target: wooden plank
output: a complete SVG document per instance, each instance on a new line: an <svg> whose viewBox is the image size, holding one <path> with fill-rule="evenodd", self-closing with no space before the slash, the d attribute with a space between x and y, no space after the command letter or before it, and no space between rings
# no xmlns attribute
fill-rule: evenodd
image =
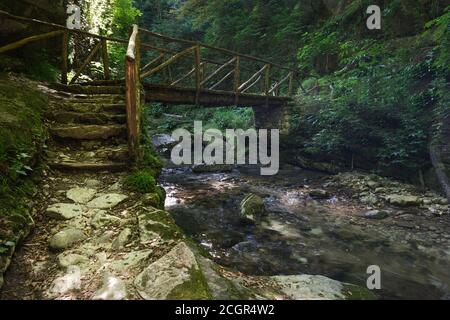
<svg viewBox="0 0 450 320"><path fill-rule="evenodd" d="M104 72L104 80L110 80L110 67L108 51L107 45L107 41L106 39L102 39L101 41L102 45L102 57Z"/></svg>
<svg viewBox="0 0 450 320"><path fill-rule="evenodd" d="M267 108L269 105L269 99L270 81L270 75L271 67L272 66L268 65L267 66L265 69L265 87L266 103Z"/></svg>
<svg viewBox="0 0 450 320"><path fill-rule="evenodd" d="M66 85L68 82L68 60L69 40L69 32L65 31L63 35L62 45L61 64L61 83Z"/></svg>
<svg viewBox="0 0 450 320"><path fill-rule="evenodd" d="M196 88L196 105L198 105L200 96L202 76L201 78L201 65L200 50L200 46L196 46L194 52L195 66L196 72L195 70Z"/></svg>
<svg viewBox="0 0 450 320"><path fill-rule="evenodd" d="M87 66L92 60L99 50L101 46L101 41L96 44L87 58L77 72L70 82L69 84L73 84L76 81Z"/></svg>
<svg viewBox="0 0 450 320"><path fill-rule="evenodd" d="M168 66L177 60L195 50L195 47L190 47L192 48L189 48L176 54L168 60L164 62L164 63L157 67L144 73L141 75L141 79L148 77L154 74L163 70Z"/></svg>
<svg viewBox="0 0 450 320"><path fill-rule="evenodd" d="M261 80L262 76L263 75L259 75L257 79L251 84L247 86L244 90L241 91L241 93L244 93L248 91L249 90Z"/></svg>
<svg viewBox="0 0 450 320"><path fill-rule="evenodd" d="M236 58L237 57L234 57L226 63L222 65L211 74L203 80L201 84L203 85L207 83L210 80L224 69L230 65L235 62Z"/></svg>
<svg viewBox="0 0 450 320"><path fill-rule="evenodd" d="M13 43L4 46L0 48L0 54L8 51L17 49L27 44L38 41L45 40L64 34L64 31L60 30L58 31L54 31L47 33L29 37L25 38Z"/></svg>

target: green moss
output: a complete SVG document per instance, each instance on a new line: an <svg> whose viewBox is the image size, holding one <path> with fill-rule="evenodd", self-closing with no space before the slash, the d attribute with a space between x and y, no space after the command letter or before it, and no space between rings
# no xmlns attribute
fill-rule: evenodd
<svg viewBox="0 0 450 320"><path fill-rule="evenodd" d="M148 219L149 223L146 224L146 230L154 232L161 236L162 239L167 240L175 240L184 238L183 232L176 224L174 220L168 212L161 210L154 209L156 210L147 213L145 219Z"/></svg>
<svg viewBox="0 0 450 320"><path fill-rule="evenodd" d="M152 193L156 191L156 182L153 171L145 169L144 170L140 170L133 173L126 178L124 182L125 186L133 191L143 193Z"/></svg>
<svg viewBox="0 0 450 320"><path fill-rule="evenodd" d="M343 289L342 287L342 292L346 297L347 300L377 300L378 298L376 294L375 294L371 291L365 288L358 286L350 284L344 284Z"/></svg>
<svg viewBox="0 0 450 320"><path fill-rule="evenodd" d="M189 272L190 276L189 280L178 286L174 288L167 298L170 300L211 300L212 296L206 280L201 270L196 268L191 268Z"/></svg>

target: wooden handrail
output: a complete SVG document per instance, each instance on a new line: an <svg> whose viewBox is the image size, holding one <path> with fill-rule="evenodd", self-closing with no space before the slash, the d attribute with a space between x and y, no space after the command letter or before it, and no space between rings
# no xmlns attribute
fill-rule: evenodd
<svg viewBox="0 0 450 320"><path fill-rule="evenodd" d="M38 41L43 40L49 39L64 34L64 31L60 30L56 31L54 31L47 33L39 35L33 36L28 37L15 42L4 46L0 48L0 53L2 53L19 48L27 44Z"/></svg>
<svg viewBox="0 0 450 320"><path fill-rule="evenodd" d="M145 78L150 76L164 69L174 62L175 61L184 56L195 50L196 47L195 46L187 49L176 54L172 57L166 61L162 64L155 68L146 72L141 75L141 78Z"/></svg>

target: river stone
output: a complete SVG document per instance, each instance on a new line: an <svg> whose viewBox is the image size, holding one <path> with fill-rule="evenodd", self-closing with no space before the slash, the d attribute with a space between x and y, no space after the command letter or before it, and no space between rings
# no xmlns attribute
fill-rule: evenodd
<svg viewBox="0 0 450 320"><path fill-rule="evenodd" d="M115 216L108 214L103 210L99 210L93 217L90 224L94 228L99 229L112 225L120 225L122 221L123 220Z"/></svg>
<svg viewBox="0 0 450 320"><path fill-rule="evenodd" d="M291 299L296 300L342 300L351 298L354 299L374 299L375 297L369 290L352 285L344 283L319 275L292 275L288 276L276 276L270 277L279 287L282 292Z"/></svg>
<svg viewBox="0 0 450 320"><path fill-rule="evenodd" d="M67 228L57 233L50 238L49 243L50 248L55 249L65 249L71 246L76 243L83 241L86 237L86 236L82 230L71 228Z"/></svg>
<svg viewBox="0 0 450 320"><path fill-rule="evenodd" d="M386 196L386 199L390 204L403 207L410 206L417 206L421 204L422 202L420 197L416 196L408 195L392 194Z"/></svg>
<svg viewBox="0 0 450 320"><path fill-rule="evenodd" d="M132 236L132 230L129 228L125 228L125 229L120 232L120 233L114 241L112 245L112 248L117 250L118 249L122 248L128 244L131 240Z"/></svg>
<svg viewBox="0 0 450 320"><path fill-rule="evenodd" d="M92 300L121 300L125 299L127 294L125 285L123 281L116 277L109 275L105 275L103 282L103 286L96 292L92 298Z"/></svg>
<svg viewBox="0 0 450 320"><path fill-rule="evenodd" d="M172 249L169 253L150 265L136 277L134 283L141 297L147 300L162 300L174 298L172 294L174 289L188 282L197 281L192 277L195 273L200 272L197 262L193 253L185 243L181 242ZM186 286L186 291L182 297L201 298L202 292L201 284L195 284L199 288L195 288L195 292L189 292L194 290L191 285Z"/></svg>
<svg viewBox="0 0 450 320"><path fill-rule="evenodd" d="M220 164L206 165L208 164L202 164L198 165L194 165L191 170L195 173L205 173L224 172L230 172L234 169L232 165Z"/></svg>
<svg viewBox="0 0 450 320"><path fill-rule="evenodd" d="M386 218L389 217L389 213L387 211L381 210L371 210L362 214L363 217L369 219L381 220Z"/></svg>
<svg viewBox="0 0 450 320"><path fill-rule="evenodd" d="M330 195L329 194L326 190L320 189L314 189L309 192L309 196L316 199L325 199L329 198Z"/></svg>
<svg viewBox="0 0 450 320"><path fill-rule="evenodd" d="M83 209L80 205L76 204L57 203L52 205L46 210L46 214L50 217L57 219L64 220L68 220L76 217L82 215L83 211Z"/></svg>
<svg viewBox="0 0 450 320"><path fill-rule="evenodd" d="M68 190L66 194L67 198L77 203L85 204L91 200L95 196L96 192L96 190L87 188L76 187L69 190Z"/></svg>
<svg viewBox="0 0 450 320"><path fill-rule="evenodd" d="M69 266L65 275L57 278L53 281L52 287L50 291L52 295L56 296L65 294L73 290L79 290L81 287L81 269L77 266Z"/></svg>
<svg viewBox="0 0 450 320"><path fill-rule="evenodd" d="M267 214L264 202L264 200L260 197L254 194L248 194L241 202L240 206L241 210L241 218L243 219L247 219L253 221L255 221L263 216Z"/></svg>
<svg viewBox="0 0 450 320"><path fill-rule="evenodd" d="M94 208L104 209L108 209L112 208L116 206L128 198L128 196L121 194L115 193L111 193L109 194L105 194L99 197L94 199L87 203L88 206Z"/></svg>
<svg viewBox="0 0 450 320"><path fill-rule="evenodd" d="M85 264L89 263L90 259L85 256L79 254L71 253L61 253L58 257L58 263L60 267L65 268L66 268L72 265L76 265Z"/></svg>

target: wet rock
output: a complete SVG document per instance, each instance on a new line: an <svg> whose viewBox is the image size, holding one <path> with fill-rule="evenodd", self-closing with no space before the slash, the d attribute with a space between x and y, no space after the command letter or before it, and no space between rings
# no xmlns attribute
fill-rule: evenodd
<svg viewBox="0 0 450 320"><path fill-rule="evenodd" d="M420 197L416 196L409 195L391 194L392 195L387 195L385 198L390 204L403 207L412 206L417 206L421 204L422 202Z"/></svg>
<svg viewBox="0 0 450 320"><path fill-rule="evenodd" d="M291 299L296 300L344 300L349 298L356 299L374 299L375 297L369 290L337 281L323 276L313 275L294 275L290 276L275 276L270 278L280 287L281 291Z"/></svg>
<svg viewBox="0 0 450 320"><path fill-rule="evenodd" d="M113 225L117 226L121 224L122 220L122 219L112 215L108 214L103 210L99 210L93 217L90 223L93 228L100 229Z"/></svg>
<svg viewBox="0 0 450 320"><path fill-rule="evenodd" d="M201 165L194 165L191 170L195 173L205 173L224 172L230 172L234 169L232 165L221 164L209 165L203 164L199 164Z"/></svg>
<svg viewBox="0 0 450 320"><path fill-rule="evenodd" d="M405 221L398 221L394 224L397 225L399 227L407 229L414 229L415 227L415 225L413 223Z"/></svg>
<svg viewBox="0 0 450 320"><path fill-rule="evenodd" d="M66 194L67 198L77 203L85 204L91 200L95 195L96 194L96 190L87 188L76 187L69 190L68 190Z"/></svg>
<svg viewBox="0 0 450 320"><path fill-rule="evenodd" d="M365 204L370 205L376 205L374 204L378 203L378 197L373 194L368 194L361 197L360 196L360 201Z"/></svg>
<svg viewBox="0 0 450 320"><path fill-rule="evenodd" d="M126 287L123 281L116 277L109 275L105 275L103 282L103 286L96 292L92 298L92 300L121 300L125 299L127 294Z"/></svg>
<svg viewBox="0 0 450 320"><path fill-rule="evenodd" d="M57 233L50 238L49 243L50 248L58 250L61 249L65 249L69 247L86 239L86 236L82 230L71 228L67 228Z"/></svg>
<svg viewBox="0 0 450 320"><path fill-rule="evenodd" d="M81 269L77 266L69 266L67 269L67 273L63 276L56 278L53 283L50 292L52 296L57 296L62 295L74 290L79 290L81 287Z"/></svg>
<svg viewBox="0 0 450 320"><path fill-rule="evenodd" d="M68 220L74 218L83 214L83 209L80 205L76 204L75 204L58 203L51 206L46 210L46 214L51 217L55 219L64 220Z"/></svg>
<svg viewBox="0 0 450 320"><path fill-rule="evenodd" d="M118 249L122 248L128 244L131 240L132 236L132 230L129 228L125 228L125 229L120 232L120 233L114 241L112 245L112 248L117 250Z"/></svg>
<svg viewBox="0 0 450 320"><path fill-rule="evenodd" d="M141 199L143 205L147 206L151 206L157 208L160 206L161 202L159 195L155 193L147 193L149 194L144 194Z"/></svg>
<svg viewBox="0 0 450 320"><path fill-rule="evenodd" d="M185 243L181 242L172 249L169 253L150 265L141 273L136 278L134 282L136 288L141 296L147 300L157 300L172 299L176 300L187 299L205 299L209 298L209 291L203 275L200 270L195 257L193 253Z"/></svg>
<svg viewBox="0 0 450 320"><path fill-rule="evenodd" d="M389 212L382 210L371 210L362 214L363 217L369 219L381 220L386 218L389 217Z"/></svg>
<svg viewBox="0 0 450 320"><path fill-rule="evenodd" d="M314 189L309 192L309 196L315 199L325 199L329 198L330 195L329 194L326 190L320 189Z"/></svg>
<svg viewBox="0 0 450 320"><path fill-rule="evenodd" d="M240 206L241 210L240 211L241 219L247 220L256 221L260 219L267 214L266 208L264 202L262 198L254 194L248 194L241 202Z"/></svg>
<svg viewBox="0 0 450 320"><path fill-rule="evenodd" d="M108 209L112 208L116 206L128 198L128 196L122 194L114 193L109 193L111 194L106 194L94 199L87 203L87 207L88 206L92 208L104 209Z"/></svg>

